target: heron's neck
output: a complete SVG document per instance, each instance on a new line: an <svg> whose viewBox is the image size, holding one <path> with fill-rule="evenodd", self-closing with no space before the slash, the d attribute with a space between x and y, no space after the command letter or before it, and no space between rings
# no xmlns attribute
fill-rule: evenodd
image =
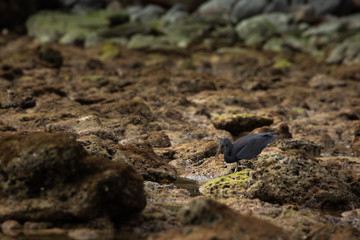
<svg viewBox="0 0 360 240"><path fill-rule="evenodd" d="M233 156L232 151L233 146L230 142L230 144L226 145L226 148L224 152L224 158L226 162L231 163L235 162L236 160L236 156Z"/></svg>

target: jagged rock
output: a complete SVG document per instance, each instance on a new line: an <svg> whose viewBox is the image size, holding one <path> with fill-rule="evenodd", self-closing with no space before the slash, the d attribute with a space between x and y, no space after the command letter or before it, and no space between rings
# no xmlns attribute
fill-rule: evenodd
<svg viewBox="0 0 360 240"><path fill-rule="evenodd" d="M169 137L164 132L152 131L149 136L148 139L149 142L152 147L163 148L171 146L171 143Z"/></svg>
<svg viewBox="0 0 360 240"><path fill-rule="evenodd" d="M223 115L215 116L212 118L212 122L216 128L225 130L230 132L232 135L237 136L242 133L247 131L251 131L254 129L259 127L271 125L274 121L270 118L265 116L263 117L257 116L250 114L234 114L236 115L227 116Z"/></svg>
<svg viewBox="0 0 360 240"><path fill-rule="evenodd" d="M0 180L2 196L0 203L0 220L11 219L19 221L46 221L50 222L87 221L100 217L109 217L113 219L124 220L131 216L135 215L145 207L146 202L143 187L143 179L130 167L124 164L115 162L99 157L90 156L75 140L69 133L32 133L30 134L20 134L2 135L0 139L0 153L1 171Z"/></svg>
<svg viewBox="0 0 360 240"><path fill-rule="evenodd" d="M283 140L276 141L273 145L284 151L293 149L294 150L300 150L311 156L319 156L321 152L321 146L311 141L300 139L281 139Z"/></svg>
<svg viewBox="0 0 360 240"><path fill-rule="evenodd" d="M20 91L9 90L5 91L1 91L0 94L0 109L3 108L21 108L23 109L32 108L37 105L36 104L36 100L31 91Z"/></svg>
<svg viewBox="0 0 360 240"><path fill-rule="evenodd" d="M307 207L320 208L349 209L359 204L359 196L354 193L350 184L346 182L343 173L335 169L327 168L321 165L318 161L308 157L302 152L292 150L288 151L283 154L278 153L274 154L266 154L260 155L258 160L254 164L254 170L251 174L247 184L246 192L246 196L252 198L258 198L263 201L282 204L286 203L303 205Z"/></svg>
<svg viewBox="0 0 360 240"><path fill-rule="evenodd" d="M163 180L175 180L177 175L176 170L173 166L170 165L163 159L154 152L151 146L148 142L143 142L139 141L139 142L133 144L123 145L116 145L115 147L117 151L114 156L113 160L118 162L122 162L126 163L131 166L144 177L145 180L159 182Z"/></svg>

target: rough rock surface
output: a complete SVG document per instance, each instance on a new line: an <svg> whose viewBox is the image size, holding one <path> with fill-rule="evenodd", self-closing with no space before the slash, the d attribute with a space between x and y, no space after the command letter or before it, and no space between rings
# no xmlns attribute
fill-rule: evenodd
<svg viewBox="0 0 360 240"><path fill-rule="evenodd" d="M116 219L125 219L130 216L139 213L145 206L146 201L144 195L142 179L131 167L102 158L88 155L84 149L79 145L71 135L64 133L33 133L29 134L14 134L2 135L0 139L1 185L2 199L0 203L0 219L12 219L20 221L52 221L65 222L70 219L80 221L88 221L97 217L106 216Z"/></svg>
<svg viewBox="0 0 360 240"><path fill-rule="evenodd" d="M235 114L237 115L229 116L225 116L221 115L213 117L212 121L214 125L216 128L226 130L230 132L231 134L236 136L242 133L242 132L251 131L254 129L259 127L271 125L273 122L272 118L266 117L262 117L246 114Z"/></svg>
<svg viewBox="0 0 360 240"><path fill-rule="evenodd" d="M294 151L289 151L283 154L265 154L259 157L258 161L254 165L254 169L249 180L249 184L246 190L247 197L260 199L267 202L285 204L283 203L297 204L309 207L320 208L349 209L359 204L359 195L353 192L350 184L345 181L344 176L342 172L333 171L320 165L318 161L311 158L307 158L302 152Z"/></svg>
<svg viewBox="0 0 360 240"><path fill-rule="evenodd" d="M126 163L131 166L144 177L145 180L155 181L170 180L175 180L177 175L176 170L173 166L170 165L163 159L154 152L151 146L148 142L140 142L135 144L123 145L117 145L116 147L117 151L114 156L113 160L118 162L122 162Z"/></svg>
<svg viewBox="0 0 360 240"><path fill-rule="evenodd" d="M184 228L157 234L150 236L150 239L214 239L263 239L289 239L289 235L276 226L259 219L252 217L243 216L235 213L226 206L211 200L199 197L201 198L194 199L191 203L180 210L178 215L181 221L185 226Z"/></svg>

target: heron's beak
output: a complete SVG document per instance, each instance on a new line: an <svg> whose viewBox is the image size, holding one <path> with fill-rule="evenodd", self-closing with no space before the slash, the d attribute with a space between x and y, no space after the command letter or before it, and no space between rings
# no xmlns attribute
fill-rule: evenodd
<svg viewBox="0 0 360 240"><path fill-rule="evenodd" d="M216 158L220 151L223 145L224 144L220 144L219 148L216 154L214 159L216 159Z"/></svg>

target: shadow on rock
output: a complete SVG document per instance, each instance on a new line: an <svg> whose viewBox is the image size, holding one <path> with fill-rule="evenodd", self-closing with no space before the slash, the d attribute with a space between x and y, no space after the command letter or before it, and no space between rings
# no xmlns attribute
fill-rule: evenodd
<svg viewBox="0 0 360 240"><path fill-rule="evenodd" d="M1 134L0 139L0 182L1 186L0 215L0 220L12 219L20 221L48 221L61 223L75 221L82 221L87 222L99 217L109 217L114 220L124 220L138 213L145 207L146 203L143 187L143 179L131 167L124 164L110 161L108 159L89 155L80 144L76 142L73 136L67 133L33 133L29 134Z"/></svg>

